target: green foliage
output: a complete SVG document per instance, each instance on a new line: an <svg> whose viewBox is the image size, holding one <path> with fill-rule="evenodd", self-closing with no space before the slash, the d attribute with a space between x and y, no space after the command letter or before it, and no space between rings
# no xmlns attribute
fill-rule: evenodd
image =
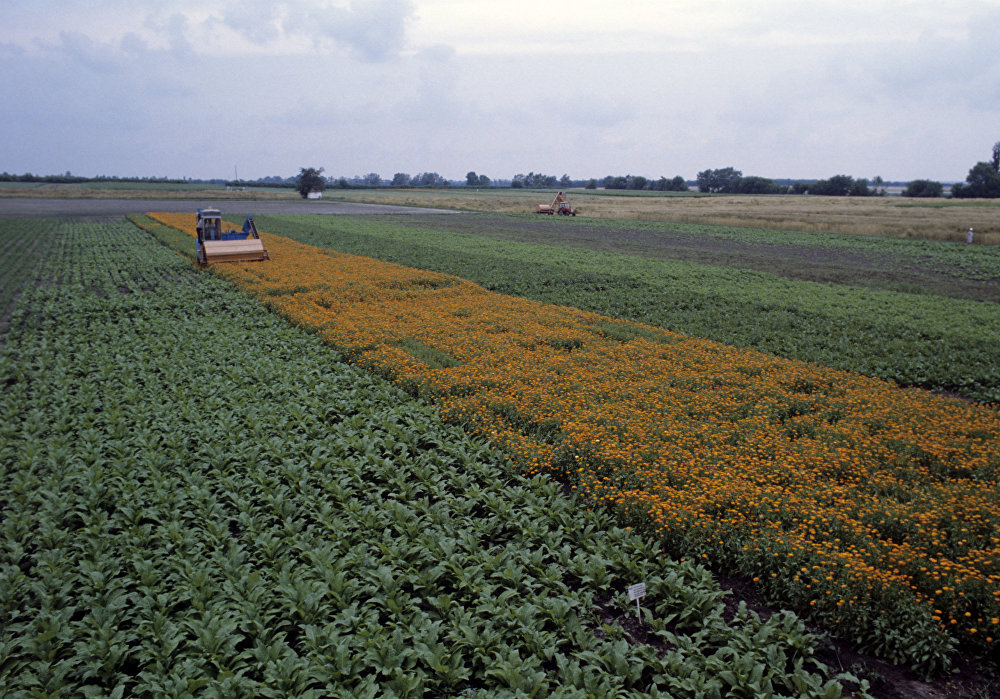
<svg viewBox="0 0 1000 699"><path fill-rule="evenodd" d="M808 193L813 195L834 196L871 196L875 194L868 186L868 181L864 179L856 179L847 175L836 175L826 180L818 180L808 186Z"/></svg>
<svg viewBox="0 0 1000 699"><path fill-rule="evenodd" d="M682 176L679 175L669 180L665 177L661 177L655 182L650 182L648 189L660 191L668 191L687 192L689 188L687 182Z"/></svg>
<svg viewBox="0 0 1000 699"><path fill-rule="evenodd" d="M449 184L447 179L435 172L422 172L412 177L409 184L410 186L419 187L447 187Z"/></svg>
<svg viewBox="0 0 1000 699"><path fill-rule="evenodd" d="M957 183L952 186L951 193L954 198L1000 198L1000 173L988 162L980 162L971 168L966 179L966 184Z"/></svg>
<svg viewBox="0 0 1000 699"><path fill-rule="evenodd" d="M296 184L296 188L302 198L306 198L310 193L315 191L320 192L324 190L326 182L322 175L324 168L308 168L302 167L297 177Z"/></svg>
<svg viewBox="0 0 1000 699"><path fill-rule="evenodd" d="M952 186L951 193L954 198L1000 198L1000 140L994 144L992 151L992 159L988 162L979 162L970 169L965 184L957 183Z"/></svg>
<svg viewBox="0 0 1000 699"><path fill-rule="evenodd" d="M491 183L491 179L484 174L478 175L473 171L469 171L466 176L466 186L473 187L488 187Z"/></svg>
<svg viewBox="0 0 1000 699"><path fill-rule="evenodd" d="M0 685L5 696L672 696L775 694L819 697L839 695L840 685L814 658L815 638L790 614L764 624L745 612L728 622L722 616L723 594L703 567L667 559L645 538L616 526L610 512L582 510L547 480L514 477L500 454L440 421L435 413L384 382L350 367L316 338L290 326L129 223L52 222L53 244L45 254L20 258L38 284L22 284L0 360L0 596ZM672 644L663 650L601 636L598 609L628 607L624 588L639 579L648 582L644 624ZM2 245L32 224L5 221L0 228ZM6 257L0 271L4 283L15 267Z"/></svg>
<svg viewBox="0 0 1000 699"><path fill-rule="evenodd" d="M126 217L133 223L149 233L160 242L193 260L196 258L191 236L177 229L163 224L143 214L133 214Z"/></svg>
<svg viewBox="0 0 1000 699"><path fill-rule="evenodd" d="M735 193L742 177L742 172L730 167L718 169L707 169L698 173L696 179L699 190L704 193Z"/></svg>
<svg viewBox="0 0 1000 699"><path fill-rule="evenodd" d="M907 197L915 197L938 198L943 195L943 186L940 182L922 179L909 182L901 195Z"/></svg>
<svg viewBox="0 0 1000 699"><path fill-rule="evenodd" d="M662 191L688 191L688 186L683 177L677 176L669 180L663 176L656 180L651 180L643 176L629 174L625 176L606 176L601 182L601 186L608 190L639 190ZM590 180L585 185L585 189L596 189L598 185L597 180Z"/></svg>
<svg viewBox="0 0 1000 699"><path fill-rule="evenodd" d="M740 194L784 194L788 192L787 188L771 179L757 176L741 177L736 188L736 192Z"/></svg>
<svg viewBox="0 0 1000 699"><path fill-rule="evenodd" d="M59 241L52 231L58 224L55 220L38 218L28 220L0 219L0 344L8 330L8 319L14 303L21 294L25 286L32 280L34 267Z"/></svg>
<svg viewBox="0 0 1000 699"><path fill-rule="evenodd" d="M554 188L558 186L558 178L553 175L547 175L540 173L536 173L532 171L527 174L519 173L512 178L511 186L518 188Z"/></svg>

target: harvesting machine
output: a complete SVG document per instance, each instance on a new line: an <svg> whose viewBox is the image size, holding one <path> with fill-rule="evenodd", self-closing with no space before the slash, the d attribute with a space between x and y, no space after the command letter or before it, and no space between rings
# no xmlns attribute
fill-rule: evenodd
<svg viewBox="0 0 1000 699"><path fill-rule="evenodd" d="M196 250L198 263L204 265L211 263L247 261L260 261L270 259L269 254L264 247L252 217L247 217L241 230L223 230L221 213L218 209L206 208L198 209L196 229Z"/></svg>
<svg viewBox="0 0 1000 699"><path fill-rule="evenodd" d="M569 204L565 194L560 191L555 197L551 204L539 204L535 213L553 215L567 215L576 216L576 212Z"/></svg>

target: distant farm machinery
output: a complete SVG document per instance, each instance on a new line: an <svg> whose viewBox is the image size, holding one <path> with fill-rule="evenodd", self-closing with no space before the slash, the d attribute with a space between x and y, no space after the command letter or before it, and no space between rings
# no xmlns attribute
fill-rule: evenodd
<svg viewBox="0 0 1000 699"><path fill-rule="evenodd" d="M553 215L563 215L576 216L576 210L572 208L569 204L565 194L560 191L555 197L551 204L539 204L535 213Z"/></svg>
<svg viewBox="0 0 1000 699"><path fill-rule="evenodd" d="M261 261L270 259L268 251L264 247L252 217L247 217L241 230L223 230L221 212L217 209L198 209L196 229L196 251L198 263L202 265L223 262Z"/></svg>

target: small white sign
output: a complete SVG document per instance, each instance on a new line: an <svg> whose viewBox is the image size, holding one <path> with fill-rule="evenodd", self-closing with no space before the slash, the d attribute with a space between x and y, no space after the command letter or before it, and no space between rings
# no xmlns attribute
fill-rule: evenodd
<svg viewBox="0 0 1000 699"><path fill-rule="evenodd" d="M637 619L641 619L641 613L639 600L646 595L646 588L645 583L638 583L628 587L629 600L635 600L637 611Z"/></svg>

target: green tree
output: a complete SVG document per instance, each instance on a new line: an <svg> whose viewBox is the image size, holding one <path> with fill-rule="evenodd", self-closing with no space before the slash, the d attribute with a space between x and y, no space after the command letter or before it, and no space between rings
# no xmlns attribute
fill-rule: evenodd
<svg viewBox="0 0 1000 699"><path fill-rule="evenodd" d="M1000 140L994 144L992 151L992 159L988 162L982 161L977 163L969 171L965 184L959 183L954 184L951 189L951 195L956 198L1000 198Z"/></svg>
<svg viewBox="0 0 1000 699"><path fill-rule="evenodd" d="M1000 198L1000 173L993 166L991 162L980 162L971 168L966 179L966 184L956 183L952 188L952 196L958 198Z"/></svg>
<svg viewBox="0 0 1000 699"><path fill-rule="evenodd" d="M908 183L901 195L905 197L917 197L921 198L934 197L941 197L943 193L943 186L941 182L933 181L925 179L918 179Z"/></svg>
<svg viewBox="0 0 1000 699"><path fill-rule="evenodd" d="M411 186L436 187L448 187L448 181L442 176L436 172L423 172L414 176L411 181Z"/></svg>
<svg viewBox="0 0 1000 699"><path fill-rule="evenodd" d="M474 171L469 171L466 176L466 186L471 187L488 187L491 183L491 179L487 176L483 174L478 174Z"/></svg>
<svg viewBox="0 0 1000 699"><path fill-rule="evenodd" d="M407 173L398 172L394 174L391 185L397 187L403 187L411 185L411 176Z"/></svg>
<svg viewBox="0 0 1000 699"><path fill-rule="evenodd" d="M811 184L808 189L809 194L825 196L846 196L851 195L855 188L856 184L853 177L846 175L836 175L826 180L819 180ZM867 180L864 187L867 191Z"/></svg>
<svg viewBox="0 0 1000 699"><path fill-rule="evenodd" d="M678 175L671 180L667 191L672 191L685 192L689 190L688 184L684 177Z"/></svg>
<svg viewBox="0 0 1000 699"><path fill-rule="evenodd" d="M730 167L718 169L707 169L697 174L697 183L700 191L706 193L732 193L736 192L739 181L742 177L742 172Z"/></svg>
<svg viewBox="0 0 1000 699"><path fill-rule="evenodd" d="M367 174L363 177L363 184L370 186L377 186L381 183L381 179L380 174L372 172Z"/></svg>
<svg viewBox="0 0 1000 699"><path fill-rule="evenodd" d="M324 168L301 168L296 181L296 188L302 198L307 198L311 191L323 192L326 182L322 175Z"/></svg>
<svg viewBox="0 0 1000 699"><path fill-rule="evenodd" d="M744 194L783 194L787 192L787 188L779 184L771 179L758 176L748 176L740 179L736 189L737 193Z"/></svg>
<svg viewBox="0 0 1000 699"><path fill-rule="evenodd" d="M863 178L855 179L852 184L849 192L849 196L872 196L873 192L869 188L867 179Z"/></svg>
<svg viewBox="0 0 1000 699"><path fill-rule="evenodd" d="M547 175L540 173L529 172L527 175L520 173L514 176L511 187L538 188L555 188L558 184L558 179L553 175ZM520 184L515 184L515 182L520 182Z"/></svg>

